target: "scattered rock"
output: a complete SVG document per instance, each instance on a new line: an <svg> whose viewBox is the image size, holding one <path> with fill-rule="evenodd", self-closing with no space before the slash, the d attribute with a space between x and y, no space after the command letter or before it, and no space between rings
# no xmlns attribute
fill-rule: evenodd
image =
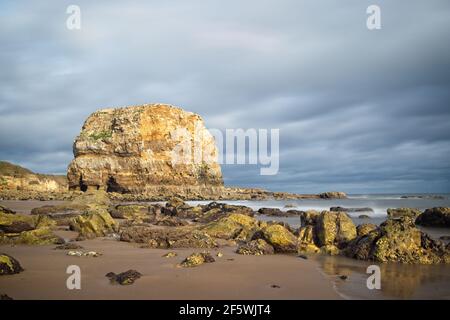
<svg viewBox="0 0 450 320"><path fill-rule="evenodd" d="M362 214L364 215L359 215L358 218L361 219L371 219L371 217L367 215L366 215Z"/></svg>
<svg viewBox="0 0 450 320"><path fill-rule="evenodd" d="M289 203L285 205L284 208L293 208L297 207L297 204L293 203Z"/></svg>
<svg viewBox="0 0 450 320"><path fill-rule="evenodd" d="M396 209L389 208L391 209L387 209L387 214L389 218L395 218L393 219L399 218L403 216L407 216L415 219L416 218L421 214L421 211L417 209L413 208L394 208Z"/></svg>
<svg viewBox="0 0 450 320"><path fill-rule="evenodd" d="M258 211L259 214L270 216L285 216L286 214L286 213L277 208L260 208Z"/></svg>
<svg viewBox="0 0 450 320"><path fill-rule="evenodd" d="M256 239L258 240L253 240L247 243L243 244L239 246L236 252L239 254L246 255L263 255L274 254L274 248L265 241L266 240L260 239Z"/></svg>
<svg viewBox="0 0 450 320"><path fill-rule="evenodd" d="M215 262L215 260L209 252L203 252L199 253L194 253L189 256L184 260L181 262L180 266L183 267L195 267L202 264Z"/></svg>
<svg viewBox="0 0 450 320"><path fill-rule="evenodd" d="M446 241L450 241L450 236L442 236L438 239Z"/></svg>
<svg viewBox="0 0 450 320"><path fill-rule="evenodd" d="M23 269L18 261L14 258L6 254L2 253L0 255L0 275L8 275L15 274L19 273L23 271Z"/></svg>
<svg viewBox="0 0 450 320"><path fill-rule="evenodd" d="M130 227L122 228L120 236L120 241L140 243L152 248L161 248L165 249L170 248L214 248L218 246L217 241L205 232L190 226L169 228L163 228L152 226L132 226Z"/></svg>
<svg viewBox="0 0 450 320"><path fill-rule="evenodd" d="M308 260L308 256L301 254L299 254L298 257L305 260Z"/></svg>
<svg viewBox="0 0 450 320"><path fill-rule="evenodd" d="M112 273L114 272L109 272L106 276L110 281L112 283L117 283L121 285L130 285L132 284L138 279L142 276L142 274L135 270L129 270L118 274Z"/></svg>
<svg viewBox="0 0 450 320"><path fill-rule="evenodd" d="M436 207L429 209L425 210L422 214L418 216L416 220L416 224L424 226L437 227L443 227L450 228L450 208L446 207Z"/></svg>
<svg viewBox="0 0 450 320"><path fill-rule="evenodd" d="M177 253L175 252L169 252L165 254L161 257L168 258L170 258L178 256L177 255Z"/></svg>
<svg viewBox="0 0 450 320"><path fill-rule="evenodd" d="M271 288L282 288L278 285L273 284L272 286L271 284Z"/></svg>
<svg viewBox="0 0 450 320"><path fill-rule="evenodd" d="M345 281L346 279L347 281L348 277L347 275L340 275L339 277L340 279Z"/></svg>

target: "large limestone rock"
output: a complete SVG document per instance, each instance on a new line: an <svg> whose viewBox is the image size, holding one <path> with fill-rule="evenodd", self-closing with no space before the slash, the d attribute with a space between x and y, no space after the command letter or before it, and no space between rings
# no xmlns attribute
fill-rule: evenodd
<svg viewBox="0 0 450 320"><path fill-rule="evenodd" d="M84 124L81 133L75 140L73 149L75 158L68 167L69 188L73 190L101 189L121 193L155 193L155 189L163 193L181 194L180 189L222 189L223 183L220 166L217 162L218 155L214 138L205 127L203 121L199 115L166 104L152 104L114 109L104 109L91 114Z"/></svg>

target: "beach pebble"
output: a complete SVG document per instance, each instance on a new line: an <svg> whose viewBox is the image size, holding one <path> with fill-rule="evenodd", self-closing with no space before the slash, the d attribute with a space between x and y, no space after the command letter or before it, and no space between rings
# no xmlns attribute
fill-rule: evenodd
<svg viewBox="0 0 450 320"><path fill-rule="evenodd" d="M93 257L97 257L101 256L101 254L97 252L93 251L84 252L82 251L69 251L67 254L67 255L72 256L76 256L80 257L85 256Z"/></svg>

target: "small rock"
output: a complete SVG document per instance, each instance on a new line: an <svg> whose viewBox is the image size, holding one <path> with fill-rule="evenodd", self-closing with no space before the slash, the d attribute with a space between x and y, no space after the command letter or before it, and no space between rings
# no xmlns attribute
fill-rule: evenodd
<svg viewBox="0 0 450 320"><path fill-rule="evenodd" d="M6 294L0 294L0 300L12 300L14 299L10 297Z"/></svg>
<svg viewBox="0 0 450 320"><path fill-rule="evenodd" d="M272 286L271 284L271 288L282 288L278 285L273 284Z"/></svg>
<svg viewBox="0 0 450 320"><path fill-rule="evenodd" d="M169 258L176 257L177 255L177 253L175 252L169 252L165 254L161 257Z"/></svg>
<svg viewBox="0 0 450 320"><path fill-rule="evenodd" d="M438 239L446 241L450 240L450 236L442 236Z"/></svg>
<svg viewBox="0 0 450 320"><path fill-rule="evenodd" d="M130 270L117 274L110 272L104 276L110 279L111 283L117 283L121 285L130 285L132 284L138 279L142 276L142 274L135 270Z"/></svg>
<svg viewBox="0 0 450 320"><path fill-rule="evenodd" d="M70 250L83 249L83 247L82 246L75 243L65 243L65 244L57 246L53 249L58 250Z"/></svg>
<svg viewBox="0 0 450 320"><path fill-rule="evenodd" d="M211 255L210 253L206 252L202 252L200 253L194 253L189 256L184 260L181 262L180 266L183 267L193 267L206 263L210 263L215 262L215 260Z"/></svg>
<svg viewBox="0 0 450 320"><path fill-rule="evenodd" d="M223 257L223 253L219 252L215 255L220 258Z"/></svg>
<svg viewBox="0 0 450 320"><path fill-rule="evenodd" d="M69 251L67 254L67 255L72 256L76 256L80 257L85 256L93 257L97 257L101 256L101 254L94 251L85 252L81 251Z"/></svg>
<svg viewBox="0 0 450 320"><path fill-rule="evenodd" d="M358 218L361 219L370 219L370 216L366 215L362 214L364 215L359 215Z"/></svg>
<svg viewBox="0 0 450 320"><path fill-rule="evenodd" d="M3 275L8 275L15 274L19 273L23 271L23 269L18 261L14 258L6 254L4 254L0 253L0 276Z"/></svg>
<svg viewBox="0 0 450 320"><path fill-rule="evenodd" d="M346 279L347 281L348 277L347 275L340 275L339 277L340 279L345 281Z"/></svg>
<svg viewBox="0 0 450 320"><path fill-rule="evenodd" d="M300 254L299 256L298 254L298 257L303 259L306 260L309 258L305 255Z"/></svg>

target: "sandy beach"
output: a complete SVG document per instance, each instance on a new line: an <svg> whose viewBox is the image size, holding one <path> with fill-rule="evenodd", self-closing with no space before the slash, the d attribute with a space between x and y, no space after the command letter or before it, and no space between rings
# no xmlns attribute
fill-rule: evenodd
<svg viewBox="0 0 450 320"><path fill-rule="evenodd" d="M0 277L0 292L16 299L341 299L333 287L333 282L320 271L319 263L310 259L306 260L293 255L247 256L236 254L233 246L210 251L216 259L215 263L207 264L194 268L181 268L177 266L184 258L193 252L202 251L198 249L173 249L179 256L172 258L161 257L170 250L141 248L137 245L104 238L97 239L76 242L86 250L102 253L101 257L81 257L67 256L67 250L54 250L55 245L33 246L18 245L14 246L0 246L0 252L7 253L19 260L25 271L15 275ZM119 273L133 268L144 275L131 286L112 285L105 275L109 272ZM26 215L34 207L46 204L57 204L62 202L20 201L1 201L0 203ZM81 270L81 290L67 290L66 281L69 275L65 271L69 265L78 265ZM77 237L75 232L60 230L55 233L68 240ZM215 257L218 251L224 254L221 258Z"/></svg>

